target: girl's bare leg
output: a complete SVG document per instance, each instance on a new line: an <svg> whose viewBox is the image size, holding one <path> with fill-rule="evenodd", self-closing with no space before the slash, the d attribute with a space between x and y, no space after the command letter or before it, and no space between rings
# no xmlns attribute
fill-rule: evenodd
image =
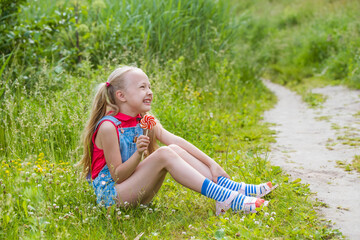
<svg viewBox="0 0 360 240"><path fill-rule="evenodd" d="M188 152L179 146L174 144L172 144L168 146L168 147L175 151L178 155L194 168L204 176L209 179L211 180L212 179L212 175L210 170L209 167L202 162L198 159L196 158Z"/></svg>
<svg viewBox="0 0 360 240"><path fill-rule="evenodd" d="M181 158L175 151L168 147L161 147L149 156L142 162L138 166L135 171L130 177L120 184L115 185L119 198L120 204L123 204L125 201L133 205L141 203L146 204L153 198L161 186L167 172L169 172L175 180L186 187L198 192L201 192L201 188L205 178L203 175Z"/></svg>

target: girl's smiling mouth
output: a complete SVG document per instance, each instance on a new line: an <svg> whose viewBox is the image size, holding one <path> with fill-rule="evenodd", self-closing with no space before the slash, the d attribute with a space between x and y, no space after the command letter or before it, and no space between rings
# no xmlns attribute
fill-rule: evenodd
<svg viewBox="0 0 360 240"><path fill-rule="evenodd" d="M152 99L145 99L144 102L145 104L150 105L151 105Z"/></svg>

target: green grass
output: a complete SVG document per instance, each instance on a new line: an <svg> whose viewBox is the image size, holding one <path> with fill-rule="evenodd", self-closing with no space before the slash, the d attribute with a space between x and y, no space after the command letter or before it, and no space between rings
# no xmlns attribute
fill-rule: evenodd
<svg viewBox="0 0 360 240"><path fill-rule="evenodd" d="M347 164L342 161L338 161L336 162L338 166L342 168L346 171L355 171L360 172L360 157L359 155L355 155L351 163Z"/></svg>
<svg viewBox="0 0 360 240"><path fill-rule="evenodd" d="M81 7L80 24L74 23L74 1L57 2L60 14L56 12L55 2L33 1L22 7L14 43L14 52L6 67L5 62L8 57L2 57L4 69L1 76L0 123L5 127L0 128L0 238L15 239L21 238L68 239L133 239L137 237L144 239L213 239L262 239L266 238L315 239L342 238L341 233L330 227L328 222L320 221L315 211L318 204L313 200L309 188L298 180L291 182L279 167L271 166L268 160L269 144L274 141L273 132L261 121L263 112L273 106L275 98L262 84L259 78L262 72L257 55L252 55L253 48L257 47L266 36L257 37L263 30L262 26L246 22L246 11L236 19L225 2L205 1L174 1L166 6L164 1L141 1L127 2L119 7L122 2L110 1L90 1ZM80 169L75 167L82 154L79 138L87 117L96 85L105 81L110 72L119 64L136 64L148 74L155 95L152 111L166 129L190 141L221 164L234 180L255 183L271 180L281 186L267 197L271 204L258 214L247 215L228 213L220 217L215 216L214 202L181 186L169 177L151 204L134 209L128 209L113 207L108 210L96 205L93 190L84 179L80 178ZM75 38L76 28L80 33L80 49L71 46ZM233 34L243 36L248 38L234 38ZM196 23L204 28L195 28ZM163 35L161 29L167 30ZM246 31L251 26L252 31Z"/></svg>
<svg viewBox="0 0 360 240"><path fill-rule="evenodd" d="M355 155L353 160L352 163L353 168L358 172L360 172L360 155Z"/></svg>
<svg viewBox="0 0 360 240"><path fill-rule="evenodd" d="M338 136L337 139L338 140L343 144L345 145L354 146L352 147L360 146L360 138L356 131L358 129L348 128L344 127L344 129L346 129L343 133L343 135Z"/></svg>

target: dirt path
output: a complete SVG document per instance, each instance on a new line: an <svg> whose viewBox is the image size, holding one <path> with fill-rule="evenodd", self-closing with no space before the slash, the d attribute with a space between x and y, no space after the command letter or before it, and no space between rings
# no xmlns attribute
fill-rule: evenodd
<svg viewBox="0 0 360 240"><path fill-rule="evenodd" d="M343 234L351 239L360 239L360 174L354 171L347 171L339 166L339 161L346 165L350 163L355 155L360 155L360 146L349 146L359 144L360 130L360 118L359 114L360 108L360 91L352 91L340 86L330 86L323 88L314 89L313 92L320 93L328 97L321 109L311 109L302 101L300 96L281 86L264 80L264 84L278 97L278 103L274 108L264 114L265 122L275 123L272 129L277 131L277 143L273 144L270 160L273 164L281 167L295 179L300 177L303 183L308 183L312 192L317 193L317 198L329 207L321 208L320 212L327 219L331 220L335 228L339 229Z"/></svg>

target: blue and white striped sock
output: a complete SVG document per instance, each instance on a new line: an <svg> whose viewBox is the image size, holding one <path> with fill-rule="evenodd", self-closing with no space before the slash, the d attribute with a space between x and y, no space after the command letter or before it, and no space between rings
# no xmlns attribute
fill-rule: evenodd
<svg viewBox="0 0 360 240"><path fill-rule="evenodd" d="M249 197L246 196L242 194L239 194L231 203L231 207L234 211L238 211L243 209L244 205L244 200Z"/></svg>
<svg viewBox="0 0 360 240"><path fill-rule="evenodd" d="M207 197L214 199L214 200L222 202L229 198L232 191L232 190L224 188L224 187L218 185L206 178L203 183L201 191L201 194L205 195ZM231 203L231 207L234 211L238 211L243 209L245 201L246 202L248 202L251 197L248 197L242 194L238 194Z"/></svg>
<svg viewBox="0 0 360 240"><path fill-rule="evenodd" d="M231 180L222 176L219 176L217 180L217 184L228 189L235 191L239 191L241 188L243 184L244 183L239 183Z"/></svg>
<svg viewBox="0 0 360 240"><path fill-rule="evenodd" d="M214 200L222 202L226 200L230 195L232 191L223 187L218 185L206 178L203 183L201 191L201 195L202 194L207 197L214 199Z"/></svg>
<svg viewBox="0 0 360 240"><path fill-rule="evenodd" d="M236 182L222 176L220 176L219 175L217 184L221 186L234 191L238 191L241 190L240 192L245 195L248 196L257 196L262 194L266 192L265 185L268 183L256 185L250 184L246 184L242 182L240 183Z"/></svg>

